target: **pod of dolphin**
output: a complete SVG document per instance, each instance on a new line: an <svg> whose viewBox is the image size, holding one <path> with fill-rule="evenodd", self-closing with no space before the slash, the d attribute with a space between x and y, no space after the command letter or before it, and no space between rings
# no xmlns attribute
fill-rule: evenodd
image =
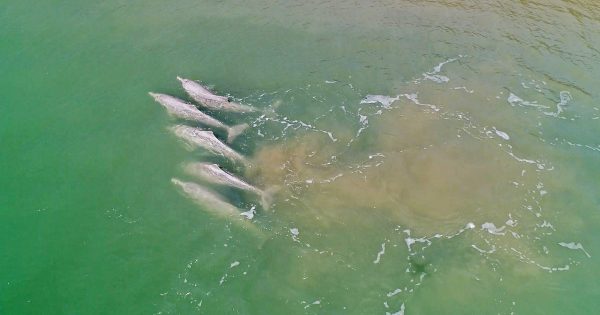
<svg viewBox="0 0 600 315"><path fill-rule="evenodd" d="M204 127L200 128L182 124L174 125L168 128L173 134L183 140L185 144L191 148L201 148L215 155L221 156L233 162L249 168L250 164L245 157L217 138L211 130L203 128L213 128L224 130L227 134L227 143L231 143L248 128L248 124L241 124L234 126L229 126L215 118L203 112L195 105L178 98L164 94L149 92L150 96L156 101L163 106L171 117L184 121L198 123ZM185 181L178 178L172 178L171 182L180 189L182 193L200 205L207 211L217 216L233 220L252 230L257 230L250 222L251 216L246 215L219 194L208 187L195 182ZM182 166L185 173L207 184L225 186L248 192L258 196L263 209L267 210L272 204L274 189L263 190L252 185L221 168L218 164L205 162L192 162ZM210 110L237 113L247 113L258 112L256 108L230 101L228 97L216 95L206 87L195 81L183 78L177 77L186 93L201 106Z"/></svg>

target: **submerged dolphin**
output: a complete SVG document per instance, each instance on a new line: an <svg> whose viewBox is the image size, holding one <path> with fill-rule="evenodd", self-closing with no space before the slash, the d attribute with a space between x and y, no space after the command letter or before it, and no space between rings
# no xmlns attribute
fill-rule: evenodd
<svg viewBox="0 0 600 315"><path fill-rule="evenodd" d="M183 78L177 76L177 79L181 82L182 86L188 95L193 99L206 107L214 110L218 110L242 113L255 112L258 110L251 106L241 104L229 101L228 97L216 95L207 88L195 81Z"/></svg>
<svg viewBox="0 0 600 315"><path fill-rule="evenodd" d="M222 197L216 193L202 186L192 182L186 182L176 178L172 178L171 181L174 185L178 186L185 195L190 198L209 212L217 216L229 219L234 219L234 222L238 223L250 230L259 234L263 234L257 229L257 227L251 224L250 221L244 218L238 208L222 199Z"/></svg>
<svg viewBox="0 0 600 315"><path fill-rule="evenodd" d="M204 130L184 125L175 125L169 129L177 136L185 140L187 144L197 146L205 149L211 152L225 157L235 162L240 162L246 166L250 166L250 164L246 158L225 144L215 137L212 131Z"/></svg>
<svg viewBox="0 0 600 315"><path fill-rule="evenodd" d="M187 164L184 168L187 173L210 183L229 186L250 192L258 195L261 199L261 204L264 210L268 210L273 200L272 194L275 192L275 188L269 189L265 191L251 185L239 178L225 171L219 167L219 165L213 163L195 162Z"/></svg>
<svg viewBox="0 0 600 315"><path fill-rule="evenodd" d="M242 124L230 127L218 120L198 110L195 106L175 97L168 95L157 93L149 92L149 95L153 97L156 101L166 108L169 114L176 117L188 120L197 121L205 125L226 130L227 132L227 142L230 143L250 125L246 124Z"/></svg>

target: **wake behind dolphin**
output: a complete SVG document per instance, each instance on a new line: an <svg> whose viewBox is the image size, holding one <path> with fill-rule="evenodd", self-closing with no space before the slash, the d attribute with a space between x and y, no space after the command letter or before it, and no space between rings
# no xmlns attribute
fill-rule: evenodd
<svg viewBox="0 0 600 315"><path fill-rule="evenodd" d="M216 95L207 88L195 81L183 78L178 76L177 78L186 92L190 97L204 106L211 109L231 112L244 113L256 112L258 110L251 106L241 104L229 101L228 97Z"/></svg>
<svg viewBox="0 0 600 315"><path fill-rule="evenodd" d="M204 113L197 108L195 106L175 97L169 95L157 93L149 92L149 95L153 97L158 103L165 107L170 115L183 119L197 121L205 125L226 130L227 134L227 142L230 143L250 125L246 124L242 124L230 127L218 120Z"/></svg>

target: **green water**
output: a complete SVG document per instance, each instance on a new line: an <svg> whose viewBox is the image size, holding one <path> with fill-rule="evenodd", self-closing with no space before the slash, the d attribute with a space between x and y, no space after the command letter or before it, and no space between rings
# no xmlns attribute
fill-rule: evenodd
<svg viewBox="0 0 600 315"><path fill-rule="evenodd" d="M0 8L0 314L403 314L595 314L600 307L600 185L600 92L600 8L595 1L302 1L226 1L5 1ZM211 114L228 123L250 122L253 127L231 146L252 159L253 169L244 170L199 150L189 151L166 129L174 122L146 93L153 91L186 97L175 76L198 79L241 102L265 109L280 103L272 115ZM260 187L279 186L274 205L268 212L258 206L253 222L265 235L257 236L235 223L215 216L182 194L170 182L171 177L183 177L182 162L211 160ZM257 204L256 197L231 189L215 188L243 212ZM384 105L368 95L398 99Z"/></svg>

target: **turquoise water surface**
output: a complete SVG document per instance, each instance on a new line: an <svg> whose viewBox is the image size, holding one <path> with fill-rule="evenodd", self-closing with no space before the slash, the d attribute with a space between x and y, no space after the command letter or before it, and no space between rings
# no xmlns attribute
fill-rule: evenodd
<svg viewBox="0 0 600 315"><path fill-rule="evenodd" d="M243 1L24 1L5 1L0 7L0 74L0 314L596 314L600 308L600 92L600 5L595 1L286 1L259 0ZM205 82L217 92L265 111L252 114L206 112L229 124L249 123L252 127L230 146L252 161L247 169L199 149L190 150L167 129L175 123L147 92L161 92L189 100L176 79L178 75ZM181 169L185 162L211 161L260 188L277 190L272 208L263 209L255 196L231 188L211 187L242 212L256 209L251 228L215 215L180 192L170 181L174 177L194 181Z"/></svg>

